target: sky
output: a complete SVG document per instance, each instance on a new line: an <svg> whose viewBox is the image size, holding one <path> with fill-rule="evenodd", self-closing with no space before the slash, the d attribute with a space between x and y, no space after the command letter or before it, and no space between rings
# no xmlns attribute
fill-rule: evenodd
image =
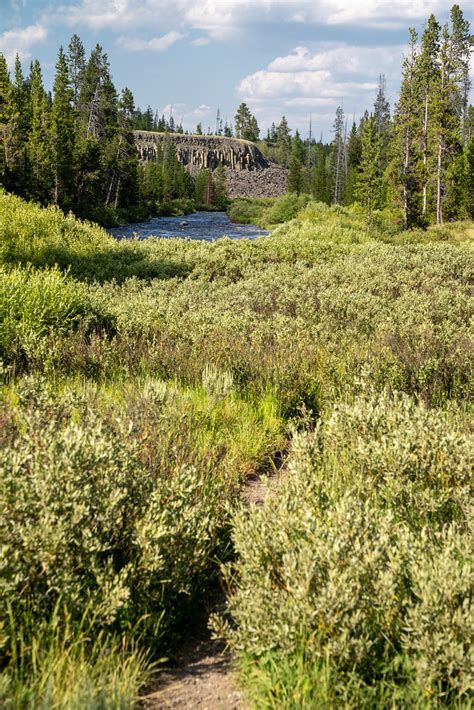
<svg viewBox="0 0 474 710"><path fill-rule="evenodd" d="M350 123L372 107L380 73L386 76L387 94L392 105L396 102L400 78L400 68L410 25L422 31L425 20L433 12L440 22L447 21L453 1L435 0L0 0L0 49L11 66L17 51L26 70L31 59L39 59L43 69L46 87L51 88L59 45L66 48L73 33L79 34L88 52L99 43L108 54L113 78L118 90L129 86L135 97L136 105L144 109L149 105L192 131L200 121L204 130L215 128L217 108L230 123L239 104L244 100L257 117L262 133L285 114L292 129L298 128L306 138L311 114L313 135L329 141L336 108L342 104ZM466 19L473 23L474 13L472 3L460 1Z"/></svg>

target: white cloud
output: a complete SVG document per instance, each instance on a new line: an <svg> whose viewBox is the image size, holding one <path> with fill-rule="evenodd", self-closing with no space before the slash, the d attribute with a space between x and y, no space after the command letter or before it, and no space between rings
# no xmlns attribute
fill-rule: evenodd
<svg viewBox="0 0 474 710"><path fill-rule="evenodd" d="M201 105L195 108L191 111L191 115L192 115L198 118L202 118L209 115L212 111L211 107L205 104L201 104Z"/></svg>
<svg viewBox="0 0 474 710"><path fill-rule="evenodd" d="M191 42L191 44L197 47L206 46L210 43L210 41L209 37L205 37L203 36L197 38Z"/></svg>
<svg viewBox="0 0 474 710"><path fill-rule="evenodd" d="M55 14L73 25L85 25L95 30L108 29L115 30L142 27L166 29L178 25L185 29L199 30L208 34L212 39L221 40L230 38L246 27L268 22L331 25L356 25L383 28L406 27L411 21L415 22L426 18L431 12L447 14L453 0L356 0L265 0L176 0L172 3L166 0L79 0L75 3L64 5L55 10Z"/></svg>
<svg viewBox="0 0 474 710"><path fill-rule="evenodd" d="M159 115L164 115L167 120L172 116L177 124L182 123L187 129L194 129L197 122L199 122L204 118L213 116L214 112L212 108L206 104L202 104L197 106L191 106L183 102L180 102L172 104L169 103L161 108Z"/></svg>
<svg viewBox="0 0 474 710"><path fill-rule="evenodd" d="M302 46L295 47L289 54L277 57L265 68L244 77L236 88L239 97L247 102L261 120L267 123L278 120L283 113L290 119L290 124L306 131L309 113L313 114L315 125L326 126L331 123L337 106L342 103L351 114L355 111L359 116L365 108L373 105L377 86L378 74L383 73L387 76L388 96L392 89L394 94L399 79L401 59L404 47L400 46L376 47L354 46L342 43L320 43L317 50Z"/></svg>
<svg viewBox="0 0 474 710"><path fill-rule="evenodd" d="M298 46L288 55L275 58L266 68L245 77L237 87L238 94L244 98L260 100L275 99L279 97L296 99L303 98L309 103L308 99L313 98L315 105L322 99L348 96L361 91L374 91L378 74L383 72L390 78L398 75L403 47L398 46L371 48L340 44L336 46L323 45L319 51L312 51L306 47Z"/></svg>
<svg viewBox="0 0 474 710"><path fill-rule="evenodd" d="M400 45L379 47L350 46L346 44L327 44L320 44L318 51L311 52L309 48L302 46L296 47L289 55L278 57L269 64L268 70L279 72L288 72L330 70L332 74L364 75L368 76L380 73L377 67L383 67L385 73L398 73L402 54L404 47Z"/></svg>
<svg viewBox="0 0 474 710"><path fill-rule="evenodd" d="M6 58L9 65L13 64L17 52L23 60L30 59L32 47L46 40L47 34L46 28L41 24L35 24L19 29L6 31L0 34L0 50Z"/></svg>
<svg viewBox="0 0 474 710"><path fill-rule="evenodd" d="M178 41L184 38L185 35L176 31L171 31L161 37L153 38L148 40L123 36L118 38L117 43L120 46L131 51L165 51Z"/></svg>

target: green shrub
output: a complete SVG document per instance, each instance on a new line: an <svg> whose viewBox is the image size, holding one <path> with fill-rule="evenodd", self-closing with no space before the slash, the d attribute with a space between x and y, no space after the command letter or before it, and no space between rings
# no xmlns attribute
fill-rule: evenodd
<svg viewBox="0 0 474 710"><path fill-rule="evenodd" d="M262 220L269 225L280 224L288 221L294 218L307 205L311 198L306 194L297 195L296 193L290 193L276 199L273 205L266 209L262 216Z"/></svg>
<svg viewBox="0 0 474 710"><path fill-rule="evenodd" d="M0 264L13 265L32 265L38 267L52 267L56 265L73 276L87 281L122 280L128 277L151 278L166 278L184 274L182 264L153 257L148 245L136 240L117 240L96 225L80 221L70 214L66 217L57 207L42 208L0 191Z"/></svg>
<svg viewBox="0 0 474 710"><path fill-rule="evenodd" d="M457 416L428 411L404 397L362 395L351 405L341 405L315 433L296 436L288 473L261 509L236 514L233 539L238 557L233 568L235 591L229 600L233 626L223 627L232 648L257 667L261 658L301 657L301 648L305 652L304 674L312 663L328 662L334 678L358 679L359 685L374 686L388 683L415 688L419 699L429 694L435 699L465 697L473 688L472 568L470 526L472 513L468 474L471 469L472 443ZM288 674L289 692L303 679L296 674ZM279 687L280 677L268 693Z"/></svg>
<svg viewBox="0 0 474 710"><path fill-rule="evenodd" d="M80 326L85 333L96 327L106 325L106 319L97 304L93 304L86 287L64 275L57 269L39 271L32 268L14 268L8 271L0 265L0 357L7 363L23 364L27 362L40 362L47 358L51 345L51 339L55 337L66 337ZM112 325L109 319L108 328Z"/></svg>
<svg viewBox="0 0 474 710"><path fill-rule="evenodd" d="M272 198L259 198L255 199L247 198L237 198L232 201L227 211L230 221L235 223L250 224L260 224L260 220L266 208L272 205L276 201Z"/></svg>
<svg viewBox="0 0 474 710"><path fill-rule="evenodd" d="M214 564L211 560L221 540L225 499L232 494L232 485L220 471L222 453L217 446L200 447L196 437L200 422L191 405L163 387L149 387L138 401L133 397L127 406L128 414L99 413L95 404L69 395L57 400L33 382L26 381L16 392L20 402L13 411L6 403L2 417L9 424L4 428L0 492L1 523L0 592L0 616L4 619L10 611L16 619L28 613L38 619L49 614L58 600L79 617L90 608L99 627L115 628L135 623L144 615L150 615L150 625L159 624L161 634L172 625L176 610L205 583Z"/></svg>

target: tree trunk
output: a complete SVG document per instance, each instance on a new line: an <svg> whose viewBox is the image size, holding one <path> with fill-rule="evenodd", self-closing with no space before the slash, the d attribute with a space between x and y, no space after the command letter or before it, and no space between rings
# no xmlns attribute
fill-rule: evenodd
<svg viewBox="0 0 474 710"><path fill-rule="evenodd" d="M408 217L408 193L407 180L409 164L410 138L409 132L407 129L405 136L405 146L404 169L403 198L404 206L404 230L408 229L409 222Z"/></svg>
<svg viewBox="0 0 474 710"><path fill-rule="evenodd" d="M437 187L436 210L436 224L443 224L442 203L442 170L443 148L443 137L440 133L439 137L438 148L437 171Z"/></svg>
<svg viewBox="0 0 474 710"><path fill-rule="evenodd" d="M427 210L427 185L428 181L427 172L427 153L428 131L428 93L427 91L425 98L424 116L423 137L423 164L424 168L423 191L423 198L422 215L426 218Z"/></svg>

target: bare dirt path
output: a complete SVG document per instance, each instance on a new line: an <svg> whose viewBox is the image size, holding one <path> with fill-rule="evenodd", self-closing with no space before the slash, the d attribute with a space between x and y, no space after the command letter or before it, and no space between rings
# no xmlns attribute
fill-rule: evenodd
<svg viewBox="0 0 474 710"><path fill-rule="evenodd" d="M190 631L189 639L185 642L174 666L163 670L160 674L156 690L150 692L143 700L142 706L148 710L169 710L173 709L192 710L248 710L243 694L238 688L232 666L232 656L225 651L224 643L212 638L208 625L209 615L224 610L226 603L225 591L221 590L212 594L206 602L202 617ZM260 505L266 496L269 485L282 470L287 452L283 452L275 457L272 468L264 473L252 475L246 479L241 492L242 497L248 505Z"/></svg>

